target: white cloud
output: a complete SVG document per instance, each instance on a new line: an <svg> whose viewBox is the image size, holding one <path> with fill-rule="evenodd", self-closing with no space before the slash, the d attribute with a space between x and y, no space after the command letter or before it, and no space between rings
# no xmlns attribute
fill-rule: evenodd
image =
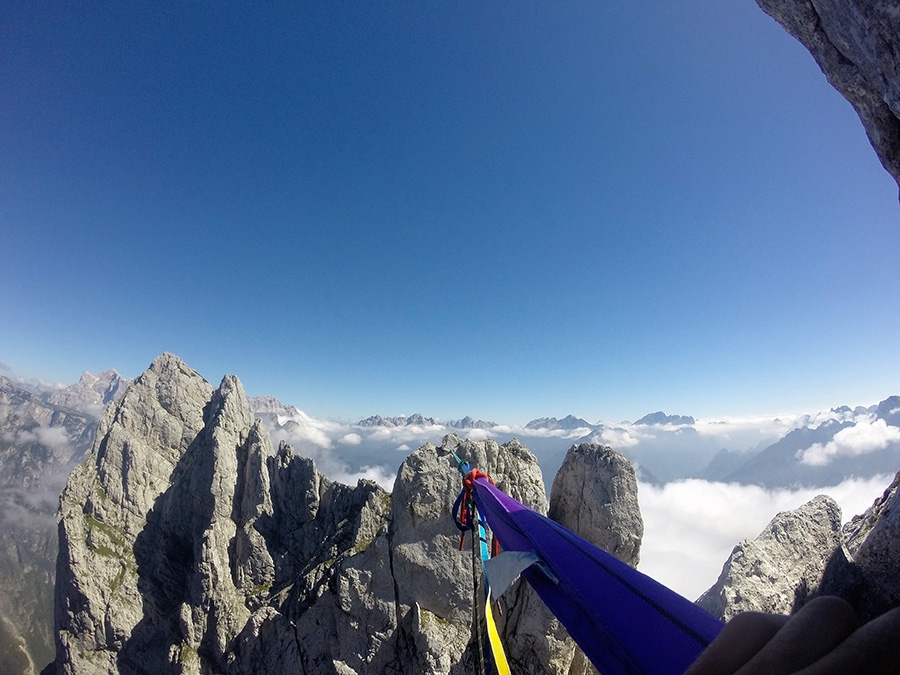
<svg viewBox="0 0 900 675"><path fill-rule="evenodd" d="M9 430L3 434L3 440L13 444L38 443L48 447L58 456L71 452L71 446L64 427L36 427L32 430L20 429Z"/></svg>
<svg viewBox="0 0 900 675"><path fill-rule="evenodd" d="M511 427L512 431L517 432L524 437L530 436L535 437L547 438L576 439L581 438L591 433L592 429L585 427L581 427L573 429L530 429Z"/></svg>
<svg viewBox="0 0 900 675"><path fill-rule="evenodd" d="M277 446L282 440L286 441L299 450L307 444L323 449L329 449L332 445L332 441L327 432L323 429L312 427L293 427L278 429L272 431L272 442L273 446Z"/></svg>
<svg viewBox="0 0 900 675"><path fill-rule="evenodd" d="M65 481L61 484L45 485L40 486L38 490L0 489L0 516L8 523L13 523L16 527L25 528L34 527L44 531L54 531L57 522L55 513L59 498L59 494Z"/></svg>
<svg viewBox="0 0 900 675"><path fill-rule="evenodd" d="M278 443L283 440L293 445L296 449L301 450L305 447L311 446L322 449L331 449L333 441L346 433L346 427L336 422L314 418L294 408L296 414L289 416L278 416L279 427L269 429L273 445L277 447Z"/></svg>
<svg viewBox="0 0 900 675"><path fill-rule="evenodd" d="M467 439L474 441L479 441L486 440L493 437L491 430L487 429L466 429L464 434Z"/></svg>
<svg viewBox="0 0 900 675"><path fill-rule="evenodd" d="M836 421L840 422L849 421L853 421L859 417L858 413L851 409L836 410L832 409L831 410L819 412L813 415L807 415L806 418L808 419L807 426L815 427L830 421Z"/></svg>
<svg viewBox="0 0 900 675"><path fill-rule="evenodd" d="M900 428L889 425L882 419L873 419L869 416L859 418L854 426L845 428L836 433L832 440L825 444L817 443L804 450L798 451L797 457L802 463L813 466L825 466L835 459L842 457L854 457L884 449L890 444L900 442Z"/></svg>
<svg viewBox="0 0 900 675"><path fill-rule="evenodd" d="M36 388L41 391L48 392L54 392L65 388L70 385L59 382L51 382L40 378L34 379L27 379L21 376L13 378L13 380L16 384L26 389L32 388Z"/></svg>
<svg viewBox="0 0 900 675"><path fill-rule="evenodd" d="M725 418L715 419L697 419L693 427L700 436L714 439L719 446L733 451L740 452L773 442L799 427L807 426L809 420L807 416L791 415L772 417Z"/></svg>
<svg viewBox="0 0 900 675"><path fill-rule="evenodd" d="M391 438L394 442L398 441L416 444L417 447L426 442L435 442L439 443L443 436L453 431L442 425L437 424L435 425L412 425L387 429L383 430L388 432L387 437Z"/></svg>
<svg viewBox="0 0 900 675"><path fill-rule="evenodd" d="M345 435L340 439L340 442L347 445L359 445L362 441L362 437L357 433L353 432Z"/></svg>
<svg viewBox="0 0 900 675"><path fill-rule="evenodd" d="M819 494L828 494L841 505L844 522L868 508L890 482L893 476L877 476L870 479L851 479L836 486L795 490L767 490L759 487L694 480L677 481L658 487L643 483L639 484L639 500L645 527L641 555L640 570L693 601L715 582L734 546L742 540L755 538L778 512L797 508Z"/></svg>
<svg viewBox="0 0 900 675"><path fill-rule="evenodd" d="M599 439L601 443L605 444L617 449L632 447L638 445L640 441L636 434L632 434L629 430L618 428L604 428L599 435Z"/></svg>
<svg viewBox="0 0 900 675"><path fill-rule="evenodd" d="M70 450L70 446L65 427L38 427L35 432L40 443L49 447L57 453Z"/></svg>
<svg viewBox="0 0 900 675"><path fill-rule="evenodd" d="M396 471L392 472L381 466L364 466L358 471L338 471L331 477L334 481L353 486L361 479L367 479L375 482L384 489L389 492L393 491L393 486L396 476Z"/></svg>
<svg viewBox="0 0 900 675"><path fill-rule="evenodd" d="M501 436L514 436L520 438L543 438L576 439L584 437L592 432L592 428L582 427L571 429L565 429L529 428L519 425L498 424L488 429L478 429L450 430L462 436L474 440L479 440Z"/></svg>
<svg viewBox="0 0 900 675"><path fill-rule="evenodd" d="M760 433L775 433L783 435L792 429L805 424L805 418L794 415L771 417L722 418L712 419L697 419L693 426L700 433L706 435L720 436L732 433L753 430L765 430Z"/></svg>

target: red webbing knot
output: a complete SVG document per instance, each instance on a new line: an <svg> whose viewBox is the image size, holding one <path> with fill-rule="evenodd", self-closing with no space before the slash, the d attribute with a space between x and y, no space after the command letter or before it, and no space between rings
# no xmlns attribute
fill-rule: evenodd
<svg viewBox="0 0 900 675"><path fill-rule="evenodd" d="M493 485L495 484L491 477L477 468L473 468L463 479L463 492L458 500L459 506L459 513L457 519L458 526L462 531L460 541L459 550L463 549L465 534L465 529L475 529L474 516L475 507L474 494L475 481L479 478L483 478ZM492 537L491 548L491 556L495 556L499 554L499 545L497 539Z"/></svg>
<svg viewBox="0 0 900 675"><path fill-rule="evenodd" d="M495 484L488 474L484 473L479 468L474 468L464 477L463 482L464 487L467 493L467 496L471 494L474 489L474 481L479 478L485 478L491 485Z"/></svg>

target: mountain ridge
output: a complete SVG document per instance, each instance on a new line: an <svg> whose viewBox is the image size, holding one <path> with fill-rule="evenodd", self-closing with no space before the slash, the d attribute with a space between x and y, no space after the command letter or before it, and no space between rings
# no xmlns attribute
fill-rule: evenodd
<svg viewBox="0 0 900 675"><path fill-rule="evenodd" d="M343 444L343 447L352 447L354 451L365 447L367 441L361 432L365 432L365 428L352 425L335 425L329 428L328 423L308 416L295 406L291 405L285 405L273 397L256 397L252 398L244 396L251 411L251 417L255 416L262 424L249 434L257 436L263 432L263 427L283 432L287 430L299 431L305 434L304 438L311 438L325 447L329 442L333 446ZM612 425L606 426L598 426L586 437L579 436L585 431L580 425L584 420L571 415L566 418L567 422L560 424L560 420L553 418L543 418L547 421L545 426L533 425L534 429L529 430L538 435L528 436L529 442L546 443L561 449L553 451L562 453L562 449L570 443L574 443L573 448L590 440L602 442L606 434L621 433L626 446L622 449L627 451L643 447L642 443L648 443L647 437L643 437L638 445L631 448L627 447L629 428L634 433L650 434L659 443L667 442L666 439L681 439L677 441L689 444L699 442L703 435L697 431L703 428L701 423L695 421L695 427L682 425L675 429L671 423L655 424L639 424L617 427ZM786 446L784 439L793 435L798 437L807 436L810 442L817 442L821 445L833 442L840 432L844 430L852 429L851 423L855 420L861 421L866 420L887 424L886 420L894 421L900 401L900 397L891 396L885 399L877 405L852 409L845 406L836 407L826 413L802 416L800 422L807 425L793 430L784 436L779 442ZM426 440L420 433L453 433L449 423L443 423L435 422L432 428L427 422L428 418L421 415L411 416L405 419L414 423L391 429L384 427L372 427L370 432L380 434L386 431L390 432L389 436L393 438L393 434L406 434L398 438L414 440L420 445L419 441ZM49 396L45 393L44 397L17 389L12 381L7 378L0 381L8 393L8 401L13 402L12 395L23 401L29 401L33 404L41 406L48 412L44 413L45 424L50 425L53 418L59 423L64 420L66 415L73 415L77 413L63 406L51 403L46 400ZM29 537L33 537L34 544L31 549L33 553L29 554L36 560L42 556L47 561L53 560L48 551L55 537L55 529L52 524L51 514L55 509L55 503L50 507L51 502L47 501L46 513L48 526L44 533L36 535L18 530L7 530L18 540L26 541ZM307 467L301 471L299 468L292 471L300 471L299 475L315 476L319 470L316 466L318 461L311 458L295 459L298 455L287 451L288 446L283 438L279 438L278 450L272 450L273 456L282 464L286 466ZM179 385L165 387L158 394L159 400L171 409L167 414L178 411L180 396L177 392L182 391L186 387ZM340 482L330 481L324 478L314 481L316 486L308 495L318 494L312 501L304 503L314 503L324 498L329 501L335 497L325 497L326 493L337 495L328 485L340 485ZM268 565L263 558L251 563L248 569L249 579L255 578L259 581L263 577L258 577L259 571ZM225 389L220 402L203 415L216 415L215 410L223 407L228 407L227 401L234 400L237 394L233 393L225 395ZM364 456L365 461L388 458L392 456L388 451L377 449ZM174 361L177 372L183 372L189 377L203 379L197 373L179 361ZM468 429L476 435L480 433L498 435L501 424L482 429L472 428ZM786 461L797 457L797 449L805 443L794 443L786 452L782 453ZM254 546L249 545L252 538L249 530L245 530L249 539L244 539L247 543L243 545L250 556L250 560L254 560ZM685 416L671 416L661 413L654 414L653 419L661 422L675 418L683 420ZM83 412L83 417L85 428L90 428L92 434L96 424L90 416ZM324 436L318 438L311 434L304 425L312 425L323 431ZM221 386L233 392L238 384L226 378ZM91 506L91 498L75 500L82 505L78 509L83 509L87 503L89 509L93 509L97 506ZM102 531L102 527L95 524L92 531L95 537L99 536ZM7 585L11 587L20 582L15 580L19 577L10 577ZM251 430L254 426L249 422L250 417L242 417L242 424L249 424ZM105 522L97 517L102 511L91 511L98 523ZM52 569L52 562L47 562L44 568L48 575ZM150 482L158 483L164 479L162 473ZM47 439L52 439L55 432L42 432ZM678 452L670 453L676 461L681 462ZM261 521L257 515L256 520L263 524L268 517L263 513ZM728 459L732 460L743 457L742 453L730 453L736 456ZM0 471L5 465L8 469L12 464L0 461ZM45 588L52 588L52 581L42 582ZM553 462L549 462L550 472L545 475L553 476ZM43 429L40 425L29 423L31 429ZM167 511L178 510L192 510L168 506ZM117 576L111 578L110 583L121 583ZM203 392L214 389L208 383L203 388ZM96 387L95 395L102 391L106 391L105 387ZM108 544L109 550L115 550L112 539ZM30 651L36 654L41 654L40 647ZM767 445L764 450L779 445L776 443ZM5 419L10 420L8 410L4 411ZM90 406L92 401L84 399L84 405ZM518 427L516 433L525 431L525 427ZM251 492L246 494L258 494L258 489L254 488ZM363 465L352 469L358 473L358 469L366 468ZM124 495L123 488L118 488L113 492L120 492ZM32 431L34 438L39 440L38 433ZM548 484L545 489L548 495L551 491ZM241 503L246 502L245 498L237 498ZM47 426L46 428L51 430L59 427ZM354 433L359 434L358 438L351 438ZM4 635L0 635L0 642L4 642ZM7 634L9 640L18 639ZM489 435L486 440L495 442ZM249 516L248 522L253 522L253 517ZM91 434L85 437L85 439L93 438ZM27 601L23 603L23 606L29 606ZM86 441L81 440L83 448ZM563 461L560 454L560 466ZM172 633L168 628L166 634ZM348 485L346 489L353 491ZM575 429L562 428L567 426ZM328 441L329 437L336 440ZM116 397L117 402L122 397ZM713 454L713 459L719 455ZM128 488L133 492L135 488ZM39 655L36 660L41 661ZM258 568L261 563L263 568ZM14 621L12 625L18 625ZM194 427L201 423L197 422ZM540 460L543 466L544 461ZM300 507L290 507L295 509ZM146 562L141 564L146 566Z"/></svg>
<svg viewBox="0 0 900 675"><path fill-rule="evenodd" d="M535 418L522 427L472 418L444 421L420 413L390 417L374 415L348 426L338 441L353 444L360 461L347 463L346 471L357 471L378 465L390 471L383 458L389 453L383 445L366 450L370 442L364 434L369 429L408 430L413 433L431 428L434 434L456 430L487 434L498 439L530 438L543 463L552 470L561 462L561 448L552 438L607 443L617 447L638 465L640 473L650 483L661 484L674 480L696 477L771 487L832 484L849 477L863 477L892 471L895 456L900 456L900 444L890 441L883 449L856 456L854 463L839 455L828 459L828 466L818 467L797 462L797 454L817 443L821 445L832 440L836 432L855 425L869 415L894 428L900 428L900 396L890 395L876 404L865 406L838 405L826 412L798 415L792 427L761 448L717 445L697 430L708 423L688 415L673 415L658 411L647 414L632 423L590 423L577 416ZM121 396L130 380L121 377L114 368L97 375L85 371L78 382L63 388L45 389L33 393L49 404L97 417L105 404ZM285 404L271 396L249 397L254 410L279 437L291 440L311 427L317 427L321 446L328 447L336 442L329 435L344 427L309 416L295 405ZM829 419L844 420L844 425L827 432ZM1 375L6 385L22 389L21 384ZM795 445L799 437L807 447ZM722 449L728 453L716 459ZM819 429L816 433L802 429Z"/></svg>
<svg viewBox="0 0 900 675"><path fill-rule="evenodd" d="M390 494L371 481L359 480L355 488L331 481L283 441L274 451L237 378L227 374L216 389L174 355L158 357L101 420L90 456L71 473L60 501L60 549L56 589L57 659L43 672L214 673L466 673L475 666L470 627L472 592L471 565L458 550L458 534L449 516L460 484L451 449L488 472L505 492L545 514L549 508L536 458L519 442L470 441L448 434L439 447L427 442L403 461ZM519 583L498 627L507 638L510 659L521 673L566 672L573 657L572 644L529 588ZM620 507L638 519L635 478L626 460L606 447L581 447L582 462L598 465L617 490L603 489L599 513ZM593 522L582 515L577 526L586 536L604 538L605 525L592 536ZM641 532L631 532L623 555L636 555ZM584 485L583 469L575 469L577 485ZM556 476L563 490L566 471ZM632 499L615 506L626 492Z"/></svg>

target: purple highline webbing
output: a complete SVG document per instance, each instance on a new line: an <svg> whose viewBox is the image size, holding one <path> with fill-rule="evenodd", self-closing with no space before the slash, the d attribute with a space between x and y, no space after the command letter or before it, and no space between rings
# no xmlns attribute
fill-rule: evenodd
<svg viewBox="0 0 900 675"><path fill-rule="evenodd" d="M553 574L548 576L535 564L524 571L523 575L600 672L605 674L681 675L721 630L723 623L685 598L507 495L483 478L474 481L476 505L503 549L510 551L534 551Z"/></svg>

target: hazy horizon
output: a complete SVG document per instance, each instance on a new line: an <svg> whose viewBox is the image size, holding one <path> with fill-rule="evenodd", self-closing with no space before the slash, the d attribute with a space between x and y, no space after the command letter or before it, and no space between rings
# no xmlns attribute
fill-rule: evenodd
<svg viewBox="0 0 900 675"><path fill-rule="evenodd" d="M791 420L805 416L821 414L843 406L868 408L876 405L883 400L900 392L899 386L897 392L889 391L865 401L841 400L824 407L800 406L794 409L777 411L767 410L709 416L698 415L682 407L663 410L650 406L635 409L635 413L629 417L616 419L602 413L594 417L574 411L546 411L538 416L525 419L520 416L514 419L492 419L473 410L464 411L459 414L439 415L423 409L388 411L378 408L378 403L374 401L369 412L353 417L326 414L313 416L321 419L351 425L375 416L386 418L410 417L417 414L443 424L458 421L468 416L474 420L494 423L500 426L522 427L542 417L562 419L570 415L584 420L590 424L611 426L631 424L648 415L660 412L670 416L686 416L693 417L697 426L714 432L716 425L733 424L739 427L784 419ZM152 357L144 368L134 373L127 373L114 365L95 370L73 368L79 375L69 381L51 380L18 370L4 361L0 361L0 374L18 382L50 390L64 388L75 384L85 372L97 375L112 370L127 379L135 379L152 364ZM248 390L244 388L249 397L265 397L270 396L286 406L293 406L305 413L314 408L315 395L311 394L306 401L283 400L269 392ZM243 382L240 373L227 371L216 377L209 374L200 373L211 385L216 386L224 375L233 375Z"/></svg>
<svg viewBox="0 0 900 675"><path fill-rule="evenodd" d="M821 492L833 496L842 508L844 522L864 511L886 488L893 476L891 472L863 478L851 477L836 484L785 488L768 488L683 477L656 485L638 480L638 498L644 523L640 570L693 601L715 581L732 548L743 539L754 538L779 511L796 508ZM514 435L536 455L548 489L568 447L584 440L577 430L527 428L508 424L491 429L452 429L443 425L386 427L360 427L353 423L312 417L301 411L290 431L269 428L273 448L282 440L290 442L298 453L311 458L329 479L352 485L360 478L373 480L391 492L396 472L405 457L426 442L438 444L445 433L455 433L475 441L492 438L501 443ZM818 426L830 420L852 419L846 414L828 409L778 417L699 420L689 427L697 432L687 443L708 460L720 446L747 454L801 426ZM676 440L679 426L612 425L591 440L607 443L619 452L643 445L659 451L682 452L686 446ZM850 441L851 452L900 439L900 431L893 427L880 429L868 423L865 415L856 423L860 430ZM0 362L0 373L9 375L12 371ZM286 407L295 404L280 400Z"/></svg>
<svg viewBox="0 0 900 675"><path fill-rule="evenodd" d="M163 350L177 354L212 381L234 372L251 394L271 394L316 416L348 419L419 411L447 419L469 415L520 423L547 414L620 421L658 410L709 418L771 414L869 402L895 389L900 368L900 295L897 185L881 166L852 107L830 86L807 51L752 2L711 0L621 4L573 3L416 5L390 0L378 3L277 4L250 8L229 4L76 5L3 3L0 11L0 213L1 359L15 369L52 381L75 381L82 369L137 375Z"/></svg>

